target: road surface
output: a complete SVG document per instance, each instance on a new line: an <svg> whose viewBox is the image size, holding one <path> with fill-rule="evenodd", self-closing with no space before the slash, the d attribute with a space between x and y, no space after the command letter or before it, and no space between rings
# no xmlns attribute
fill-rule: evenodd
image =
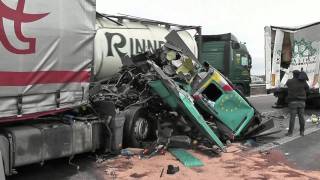
<svg viewBox="0 0 320 180"><path fill-rule="evenodd" d="M276 148L276 149L281 150L283 154L285 154L288 161L292 163L296 168L306 170L312 170L319 171L320 169L320 143L319 139L320 135L320 131L317 131L303 137L298 138L294 140L281 145Z"/></svg>

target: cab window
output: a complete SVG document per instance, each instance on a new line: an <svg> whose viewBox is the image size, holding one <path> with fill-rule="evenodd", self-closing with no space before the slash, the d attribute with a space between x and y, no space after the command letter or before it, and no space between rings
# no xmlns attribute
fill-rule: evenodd
<svg viewBox="0 0 320 180"><path fill-rule="evenodd" d="M216 84L212 83L203 91L202 95L203 94L210 100L215 102L216 100L220 98L220 97L223 93L222 92L217 86Z"/></svg>
<svg viewBox="0 0 320 180"><path fill-rule="evenodd" d="M248 66L249 65L248 58L247 56L242 56L241 59L241 65L244 66Z"/></svg>

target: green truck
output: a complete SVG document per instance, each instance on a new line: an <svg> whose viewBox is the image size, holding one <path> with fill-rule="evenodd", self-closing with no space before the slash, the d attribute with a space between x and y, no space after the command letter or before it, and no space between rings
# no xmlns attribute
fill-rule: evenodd
<svg viewBox="0 0 320 180"><path fill-rule="evenodd" d="M199 59L202 63L206 62L220 71L224 75L229 78L231 82L235 85L237 89L247 96L251 95L250 94L250 85L251 81L250 74L250 70L252 66L252 62L251 57L244 43L240 43L235 36L231 32L226 34L214 35L200 35L196 37L199 49L200 49L199 55Z"/></svg>

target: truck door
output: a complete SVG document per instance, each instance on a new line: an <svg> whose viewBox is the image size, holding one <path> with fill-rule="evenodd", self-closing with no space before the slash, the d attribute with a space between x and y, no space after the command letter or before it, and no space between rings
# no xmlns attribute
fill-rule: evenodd
<svg viewBox="0 0 320 180"><path fill-rule="evenodd" d="M201 88L203 90L201 93L213 107L215 114L215 117L218 117L217 121L220 121L232 131L235 136L239 136L250 121L251 121L254 114L254 110L237 92L232 89L228 83L219 72L215 71L214 72L211 77Z"/></svg>
<svg viewBox="0 0 320 180"><path fill-rule="evenodd" d="M232 63L231 72L233 72L232 74L233 78L230 79L245 80L246 80L250 79L250 75L251 61L251 57L248 53L239 51L235 51L234 55L234 59Z"/></svg>

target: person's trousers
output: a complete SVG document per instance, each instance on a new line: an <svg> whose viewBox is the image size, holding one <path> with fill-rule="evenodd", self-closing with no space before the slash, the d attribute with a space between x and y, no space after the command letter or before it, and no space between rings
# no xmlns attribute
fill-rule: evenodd
<svg viewBox="0 0 320 180"><path fill-rule="evenodd" d="M295 124L295 118L298 113L300 128L300 132L304 132L305 127L304 112L305 106L305 102L303 101L291 101L293 102L289 102L290 116L289 131L287 132L292 133L293 133L294 128Z"/></svg>

